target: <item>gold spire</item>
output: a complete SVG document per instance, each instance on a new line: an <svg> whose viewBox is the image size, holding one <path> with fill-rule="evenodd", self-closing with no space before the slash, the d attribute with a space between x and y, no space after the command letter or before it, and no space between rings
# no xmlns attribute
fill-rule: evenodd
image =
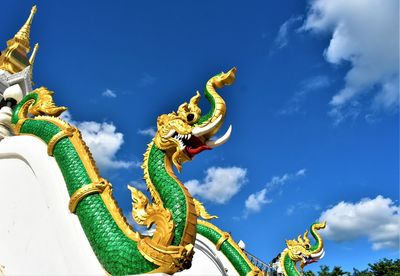
<svg viewBox="0 0 400 276"><path fill-rule="evenodd" d="M31 12L29 17L25 23L17 33L14 37L14 40L18 41L21 45L22 44L27 50L28 53L30 49L30 31L33 19L34 16L37 10L37 9L36 5L32 7Z"/></svg>
<svg viewBox="0 0 400 276"><path fill-rule="evenodd" d="M31 65L30 61L27 56L30 50L30 31L33 19L34 16L37 10L36 6L33 6L29 17L25 23L12 39L7 41L7 48L1 52L0 59L0 69L7 71L13 74L21 71L27 67ZM35 50L31 57L32 62L36 53L35 54Z"/></svg>

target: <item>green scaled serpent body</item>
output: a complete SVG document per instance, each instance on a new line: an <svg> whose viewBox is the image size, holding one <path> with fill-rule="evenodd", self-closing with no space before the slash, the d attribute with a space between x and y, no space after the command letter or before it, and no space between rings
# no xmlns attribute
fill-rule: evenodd
<svg viewBox="0 0 400 276"><path fill-rule="evenodd" d="M188 208L186 203L185 192L187 196L187 190L182 185L178 184L177 180L167 171L165 161L165 154L162 150L158 149L156 145L152 144L148 161L149 176L162 201L165 207L171 211L175 226L174 237L172 243L174 245L179 245L184 233Z"/></svg>
<svg viewBox="0 0 400 276"><path fill-rule="evenodd" d="M97 257L104 268L109 274L123 275L144 273L155 270L157 266L145 259L138 250L137 246L137 242L130 239L125 235L117 225L114 220L99 194L91 194L84 198L77 207L76 214L79 218L83 229ZM33 135L41 139L47 144L59 133L65 128L70 127L60 120L53 117L45 117L39 116L33 119L18 117L21 113L26 112L27 105L36 104L40 103L46 95L42 93L33 92L25 97L15 109L12 119L12 123L18 127L18 134L28 134ZM67 136L58 141L53 150L53 155L57 162L67 185L68 192L70 196L80 188L93 182L88 172L76 147ZM83 143L81 147L87 147Z"/></svg>

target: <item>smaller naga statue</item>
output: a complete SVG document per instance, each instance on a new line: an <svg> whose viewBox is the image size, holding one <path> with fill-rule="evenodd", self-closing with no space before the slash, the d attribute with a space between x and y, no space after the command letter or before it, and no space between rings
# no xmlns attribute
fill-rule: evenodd
<svg viewBox="0 0 400 276"><path fill-rule="evenodd" d="M321 223L313 223L310 228L311 235L315 238L315 244L312 246L308 237L308 230L304 233L303 238L300 234L297 239L290 240L286 240L287 248L282 251L277 261L277 272L285 275L286 276L297 276L302 274L304 267L319 260L324 257L325 252L322 238L318 232L316 231L325 228L326 224L325 222ZM299 261L300 263L300 269L296 266Z"/></svg>

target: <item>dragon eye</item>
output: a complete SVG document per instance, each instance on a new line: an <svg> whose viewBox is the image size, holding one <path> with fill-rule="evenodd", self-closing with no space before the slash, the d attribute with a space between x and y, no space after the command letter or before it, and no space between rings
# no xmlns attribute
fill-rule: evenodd
<svg viewBox="0 0 400 276"><path fill-rule="evenodd" d="M189 113L187 116L187 120L188 122L192 122L193 121L195 117L193 113Z"/></svg>

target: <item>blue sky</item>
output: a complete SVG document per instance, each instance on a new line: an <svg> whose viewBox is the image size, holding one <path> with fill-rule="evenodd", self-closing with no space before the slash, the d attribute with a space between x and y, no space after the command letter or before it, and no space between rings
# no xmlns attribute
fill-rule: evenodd
<svg viewBox="0 0 400 276"><path fill-rule="evenodd" d="M197 155L193 162L185 164L179 177L206 206L209 212L221 217L213 223L232 233L236 240L244 240L248 251L268 262L285 247L285 239L293 239L318 218L327 218L330 228L324 232L327 255L319 264L364 268L382 257L397 258L399 246L399 119L398 1L358 0L278 1L253 1L249 4L242 1L178 1L166 3L162 1L20 1L3 2L0 39L4 46L26 19L32 5L36 3L38 8L31 34L31 43L40 42L34 73L36 86L45 86L54 91L57 104L69 107L69 119L79 126L92 149L103 174L112 181L117 199L126 213L130 211L130 194L125 185L129 183L143 187L140 163L158 115L169 113L204 87L207 80L216 73L238 67L235 85L220 90L227 103L228 112L225 125L233 124L233 133L229 142L220 148Z"/></svg>

